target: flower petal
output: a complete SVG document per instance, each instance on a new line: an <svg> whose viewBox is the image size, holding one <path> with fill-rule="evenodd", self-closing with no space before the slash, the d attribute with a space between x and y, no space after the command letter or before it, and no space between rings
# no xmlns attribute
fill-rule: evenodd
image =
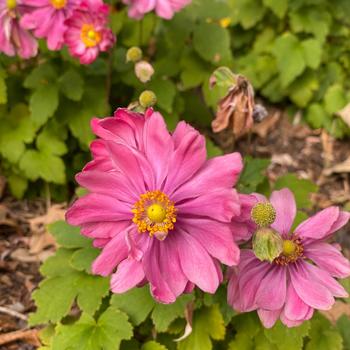
<svg viewBox="0 0 350 350"><path fill-rule="evenodd" d="M258 311L257 312L260 319L265 328L272 328L280 316L281 310L275 310L271 311L271 310L258 309Z"/></svg>
<svg viewBox="0 0 350 350"><path fill-rule="evenodd" d="M296 321L297 320L304 320L309 311L310 307L302 301L296 292L294 288L292 283L289 283L288 289L287 292L286 303L284 309L284 313L286 317L290 320Z"/></svg>

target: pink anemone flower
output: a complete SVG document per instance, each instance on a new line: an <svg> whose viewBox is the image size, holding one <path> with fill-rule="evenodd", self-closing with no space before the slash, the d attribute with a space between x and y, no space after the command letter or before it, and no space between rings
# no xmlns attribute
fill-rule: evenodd
<svg viewBox="0 0 350 350"><path fill-rule="evenodd" d="M145 14L154 10L159 17L166 19L170 19L174 16L175 12L179 11L186 6L191 3L191 0L123 0L124 3L130 6L128 14L132 18L138 19L142 18Z"/></svg>
<svg viewBox="0 0 350 350"><path fill-rule="evenodd" d="M64 42L63 37L66 29L65 20L72 14L73 10L79 6L81 0L22 0L25 5L31 7L31 11L24 15L21 20L21 24L24 28L29 29L34 31L34 35L39 38L46 38L48 47L51 50L58 50L62 48Z"/></svg>
<svg viewBox="0 0 350 350"><path fill-rule="evenodd" d="M0 0L0 52L2 52L9 56L13 56L17 54L21 57L27 59L37 55L38 47L36 39L26 30L22 27L19 21L19 16L25 14L28 9L27 7L23 5L23 0Z"/></svg>
<svg viewBox="0 0 350 350"><path fill-rule="evenodd" d="M70 18L66 21L67 29L64 38L71 55L80 59L80 64L90 64L96 59L100 51L102 52L107 51L112 47L115 42L115 38L111 30L107 26L109 7L100 0L84 0L81 4L79 8L75 10Z"/></svg>
<svg viewBox="0 0 350 350"><path fill-rule="evenodd" d="M257 259L253 250L245 249L241 251L241 259L239 265L232 269L228 287L228 303L237 310L244 312L256 310L264 326L268 328L272 327L279 318L288 327L298 326L304 321L311 318L315 309L324 310L330 309L334 303L334 297L347 297L347 293L344 289L333 277L344 278L350 275L350 263L341 253L337 246L325 242L336 231L348 222L350 213L344 212L333 206L325 209L303 222L291 233L291 229L296 213L296 206L293 194L287 188L282 190L273 192L270 201L276 212L276 218L270 227L280 234L283 240L283 252L271 263ZM261 195L260 200L267 201Z"/></svg>
<svg viewBox="0 0 350 350"><path fill-rule="evenodd" d="M195 285L204 291L214 293L222 280L220 262L230 266L237 265L239 258L239 249L234 241L230 224L232 217L240 214L240 205L237 193L232 187L236 182L242 168L241 154L234 153L206 160L205 138L185 122L180 122L173 133L169 133L162 116L149 108L144 115L118 108L114 117L92 120L92 129L99 139L92 142L91 148L94 158L76 177L78 183L89 190L89 194L77 200L67 212L67 220L70 224L80 226L82 234L93 239L95 246L103 248L92 267L93 273L105 276L112 274L111 289L113 293L122 293L136 286L141 286L148 282L154 298L163 303L172 303L183 293L192 291Z"/></svg>

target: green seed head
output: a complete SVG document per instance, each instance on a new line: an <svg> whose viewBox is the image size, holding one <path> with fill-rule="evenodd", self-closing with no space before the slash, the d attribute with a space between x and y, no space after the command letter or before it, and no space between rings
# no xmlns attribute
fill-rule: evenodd
<svg viewBox="0 0 350 350"><path fill-rule="evenodd" d="M154 92L150 90L144 90L139 97L139 101L140 105L144 108L147 108L155 105L157 101L157 98Z"/></svg>
<svg viewBox="0 0 350 350"><path fill-rule="evenodd" d="M276 217L276 212L274 207L268 202L261 202L259 203L258 203L252 208L251 215L252 220L256 223L257 226L262 227L267 227L269 226L275 221Z"/></svg>
<svg viewBox="0 0 350 350"><path fill-rule="evenodd" d="M129 62L137 62L141 60L142 58L142 50L138 47L134 46L134 47L129 48L126 54L126 61Z"/></svg>

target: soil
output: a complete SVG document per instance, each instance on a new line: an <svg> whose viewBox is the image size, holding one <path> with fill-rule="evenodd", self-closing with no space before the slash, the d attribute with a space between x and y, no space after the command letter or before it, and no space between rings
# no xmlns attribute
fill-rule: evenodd
<svg viewBox="0 0 350 350"><path fill-rule="evenodd" d="M291 171L301 178L311 179L318 184L320 188L319 193L313 196L314 210L326 207L333 204L350 207L350 193L349 188L350 170L338 173L333 171L335 165L344 162L350 155L350 144L348 140L344 141L334 140L320 130L312 130L301 123L298 115L291 120L277 111L270 111L270 116L254 128L254 133L239 140L234 144L232 135L229 130L216 134L210 134L216 143L226 152L234 150L257 157L273 158L270 166L267 171L268 178L272 182L279 176ZM38 237L38 232L33 232L33 220L47 216L47 204L44 200L28 201L17 201L10 197L6 190L2 193L3 178L0 177L0 221L0 338L6 334L15 331L25 331L29 329L25 320L30 312L34 311L34 305L30 296L33 289L37 286L41 279L39 271L40 262L53 252L55 248L53 243L46 237L40 248L33 248L33 236ZM0 350L33 350L38 339L34 336L0 346ZM350 225L339 232L337 240L342 243L349 257L350 241ZM5 308L8 312L1 312L1 308ZM61 205L60 210L65 210ZM51 215L50 220L56 215Z"/></svg>

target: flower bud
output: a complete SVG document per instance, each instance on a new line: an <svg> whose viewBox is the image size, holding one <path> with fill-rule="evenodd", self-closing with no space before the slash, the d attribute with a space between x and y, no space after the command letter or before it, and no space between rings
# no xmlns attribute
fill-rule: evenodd
<svg viewBox="0 0 350 350"><path fill-rule="evenodd" d="M257 226L262 227L267 227L269 226L275 221L276 217L276 211L272 204L268 202L259 202L252 208L251 213L251 217Z"/></svg>
<svg viewBox="0 0 350 350"><path fill-rule="evenodd" d="M154 73L154 70L151 64L145 61L140 61L135 64L135 74L138 79L143 83L145 83L149 81Z"/></svg>
<svg viewBox="0 0 350 350"><path fill-rule="evenodd" d="M147 108L152 106L156 104L157 100L156 96L154 92L149 90L146 90L142 92L139 97L139 102L140 104L143 108Z"/></svg>
<svg viewBox="0 0 350 350"><path fill-rule="evenodd" d="M134 46L134 47L129 48L126 54L126 62L137 62L141 60L142 58L142 50L138 47Z"/></svg>
<svg viewBox="0 0 350 350"><path fill-rule="evenodd" d="M254 253L259 260L263 261L267 261L271 262L281 254L283 250L283 240L279 233L274 230L270 228L259 228L254 235L252 242L253 246Z"/></svg>

